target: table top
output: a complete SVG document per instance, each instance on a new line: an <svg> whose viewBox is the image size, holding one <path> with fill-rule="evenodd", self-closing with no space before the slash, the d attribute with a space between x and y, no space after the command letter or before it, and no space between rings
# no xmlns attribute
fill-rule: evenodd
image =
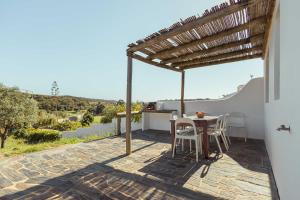
<svg viewBox="0 0 300 200"><path fill-rule="evenodd" d="M218 116L204 116L203 118L199 118L195 115L190 116L184 117L187 118L192 119L194 121L212 121L213 119L213 121L218 119ZM177 119L172 119L169 121L174 121Z"/></svg>

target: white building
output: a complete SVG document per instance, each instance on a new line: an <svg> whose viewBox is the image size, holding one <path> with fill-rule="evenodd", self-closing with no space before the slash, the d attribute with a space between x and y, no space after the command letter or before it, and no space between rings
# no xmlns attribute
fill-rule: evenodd
<svg viewBox="0 0 300 200"><path fill-rule="evenodd" d="M300 34L299 22L300 16L300 2L289 0L276 0L271 13L266 14L267 20L264 39L262 59L264 59L264 67L265 71L264 78L256 78L252 80L236 94L228 98L217 100L195 101L185 101L183 105L184 89L184 72L182 78L182 101L161 101L163 109L172 110L184 111L184 113L192 113L196 111L204 111L210 114L219 114L239 111L246 114L246 124L249 138L264 139L271 163L279 194L281 199L288 200L295 200L300 199L299 185L300 177L300 161L299 157L300 149L300 85L298 82L298 74L300 71L298 56L300 56L300 47L298 37ZM164 113L154 115L148 114L144 116L145 127L156 129L168 130L168 115ZM164 52L176 53L181 57L185 57L180 54L180 50L184 50L185 45L173 47L170 51L170 47L153 53L148 58L155 58L157 53L164 61L164 57L168 55ZM154 35L144 43L130 46L129 50L135 51L149 46L154 43L159 45L159 36ZM169 69L171 65L165 65L137 56L133 58L161 67ZM231 136L244 137L243 132L235 131ZM182 70L189 69L190 65L186 68L172 68L172 70ZM130 98L126 100L131 101L131 84L128 93ZM131 72L131 63L129 58L129 75ZM199 66L204 66L208 63L198 63ZM166 58L173 61L179 58ZM252 1L254 2L271 2L273 1ZM130 130L129 128L126 133L129 134ZM194 61L185 61L190 63ZM150 123L155 122L159 121L159 123ZM170 31L170 35L174 34ZM205 58L202 60L209 60Z"/></svg>

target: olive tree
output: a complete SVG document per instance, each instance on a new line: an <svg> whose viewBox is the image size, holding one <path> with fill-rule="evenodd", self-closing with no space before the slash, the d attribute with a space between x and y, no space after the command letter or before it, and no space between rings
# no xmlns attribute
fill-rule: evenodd
<svg viewBox="0 0 300 200"><path fill-rule="evenodd" d="M7 136L15 130L28 126L36 122L37 118L37 113L38 109L37 102L28 95L19 91L15 88L10 88L0 85L0 128L1 148L4 148L4 144Z"/></svg>

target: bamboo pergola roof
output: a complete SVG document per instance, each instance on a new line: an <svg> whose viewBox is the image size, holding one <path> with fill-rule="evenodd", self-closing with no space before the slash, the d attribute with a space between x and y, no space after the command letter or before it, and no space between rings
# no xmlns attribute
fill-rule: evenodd
<svg viewBox="0 0 300 200"><path fill-rule="evenodd" d="M232 62L256 58L262 58L265 51L275 0L230 0L230 2L223 3L210 9L205 11L202 16L193 16L175 23L171 26L154 33L145 38L128 45L127 54L133 58L159 67L176 71L182 71L188 69Z"/></svg>

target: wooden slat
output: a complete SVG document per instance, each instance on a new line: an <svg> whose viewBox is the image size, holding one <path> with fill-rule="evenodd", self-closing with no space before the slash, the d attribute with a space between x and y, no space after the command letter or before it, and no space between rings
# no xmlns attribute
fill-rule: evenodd
<svg viewBox="0 0 300 200"><path fill-rule="evenodd" d="M139 50L150 46L177 35L190 30L194 28L194 27L201 26L209 22L233 13L242 10L246 8L251 4L254 4L260 1L258 0L251 0L247 1L240 1L240 2L222 9L217 12L215 12L206 16L201 17L195 20L185 24L180 27L176 28L171 31L165 33L155 37L135 46L130 47L127 51L130 52L135 52Z"/></svg>
<svg viewBox="0 0 300 200"><path fill-rule="evenodd" d="M155 62L151 60L149 60L141 56L136 54L133 54L129 56L133 58L149 64L162 68L178 72L181 72L182 70L166 65Z"/></svg>
<svg viewBox="0 0 300 200"><path fill-rule="evenodd" d="M196 57L201 56L205 54L209 54L215 52L222 51L231 48L233 48L246 44L254 43L259 41L263 39L264 34L258 34L249 38L240 40L241 41L236 41L221 45L210 48L209 49L201 50L175 58L162 61L162 63L171 63L176 64L174 63L182 62L187 59L192 59Z"/></svg>
<svg viewBox="0 0 300 200"><path fill-rule="evenodd" d="M223 64L228 63L240 61L245 60L258 58L262 58L262 53L259 53L259 54L243 56L243 57L227 59L219 61L215 61L211 62L201 63L189 66L184 67L180 68L183 70L195 68L201 67L205 67L207 66Z"/></svg>
<svg viewBox="0 0 300 200"><path fill-rule="evenodd" d="M245 54L257 51L262 51L262 46L256 46L258 47L249 48L227 53L219 54L215 56L205 57L206 58L195 59L191 61L184 62L178 63L176 63L176 66L178 66L182 67L187 66L194 65L198 63L208 62L212 61L217 60L234 57Z"/></svg>
<svg viewBox="0 0 300 200"><path fill-rule="evenodd" d="M272 25L272 20L275 10L275 0L270 0L270 10L267 16L267 23L266 21L267 26L265 32L265 34L263 46L263 57L264 59L267 51L267 49L270 32Z"/></svg>
<svg viewBox="0 0 300 200"><path fill-rule="evenodd" d="M221 32L217 34L211 35L213 36L208 36L199 40L192 41L192 42L175 47L171 48L173 49L168 49L152 55L148 57L151 59L156 58L160 58L164 56L169 55L176 52L198 45L205 43L210 42L223 37L228 36L246 29L249 29L254 26L258 24L265 23L266 19L264 15L263 17L260 17L252 21L227 30Z"/></svg>

